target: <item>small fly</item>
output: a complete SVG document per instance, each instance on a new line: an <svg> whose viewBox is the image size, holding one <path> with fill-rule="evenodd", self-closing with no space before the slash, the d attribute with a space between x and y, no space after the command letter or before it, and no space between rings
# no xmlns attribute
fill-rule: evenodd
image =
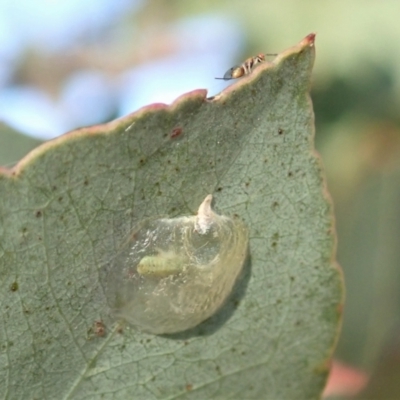
<svg viewBox="0 0 400 400"><path fill-rule="evenodd" d="M251 73L255 66L261 63L265 62L265 56L275 56L278 54L263 54L261 53L256 56L248 58L240 65L235 66L231 68L226 72L222 78L214 78L217 79L227 80L236 79L245 76Z"/></svg>

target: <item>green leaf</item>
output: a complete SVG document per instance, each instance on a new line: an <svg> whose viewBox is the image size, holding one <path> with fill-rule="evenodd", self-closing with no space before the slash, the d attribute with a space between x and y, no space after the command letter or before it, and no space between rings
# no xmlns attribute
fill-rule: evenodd
<svg viewBox="0 0 400 400"><path fill-rule="evenodd" d="M144 399L306 399L319 398L325 382L340 323L343 291L340 271L334 263L335 241L332 211L326 192L320 162L313 149L313 113L308 92L314 56L314 36L310 35L298 45L280 54L273 63L259 66L255 72L234 84L214 99L206 99L206 91L198 90L180 97L172 106L152 105L122 119L103 125L75 131L41 146L20 162L10 173L0 176L0 275L2 284L0 295L0 385L5 398ZM138 332L113 320L105 295L108 281L103 279L104 266L113 258L134 224L146 217L164 215L176 216L194 213L207 194L214 194L216 210L225 214L238 214L250 228L250 262L226 305L214 316L189 332L167 336L156 336Z"/></svg>

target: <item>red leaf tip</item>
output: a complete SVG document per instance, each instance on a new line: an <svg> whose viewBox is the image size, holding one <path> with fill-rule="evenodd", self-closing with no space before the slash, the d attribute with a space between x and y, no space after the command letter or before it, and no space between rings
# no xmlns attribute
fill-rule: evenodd
<svg viewBox="0 0 400 400"><path fill-rule="evenodd" d="M305 45L313 46L315 41L315 38L316 34L314 33L310 33L303 39L302 43Z"/></svg>

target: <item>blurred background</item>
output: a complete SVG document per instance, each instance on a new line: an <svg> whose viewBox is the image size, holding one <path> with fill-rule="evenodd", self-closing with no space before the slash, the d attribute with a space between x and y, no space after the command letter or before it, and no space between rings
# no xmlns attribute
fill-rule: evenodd
<svg viewBox="0 0 400 400"><path fill-rule="evenodd" d="M316 117L316 145L326 167L329 190L334 201L338 236L338 260L344 271L347 291L343 330L335 356L334 374L326 393L331 399L400 399L400 199L400 2L396 0L375 1L371 0L303 0L267 1L245 0L34 0L0 0L0 165L10 167L39 143L76 128L105 122L127 114L151 102L171 102L182 93L199 88L207 88L211 97L230 83L213 79L222 76L230 67L259 52L279 52L297 43L310 32L316 32L317 58L313 76L312 95Z"/></svg>

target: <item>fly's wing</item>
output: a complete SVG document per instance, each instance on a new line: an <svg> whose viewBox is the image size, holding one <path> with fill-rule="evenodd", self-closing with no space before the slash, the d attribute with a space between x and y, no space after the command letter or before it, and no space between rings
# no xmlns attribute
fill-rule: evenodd
<svg viewBox="0 0 400 400"><path fill-rule="evenodd" d="M227 71L226 72L222 78L217 77L214 79L225 80L229 80L237 78L233 76L234 72L240 68L241 68L240 65L235 65L235 66L231 68Z"/></svg>

